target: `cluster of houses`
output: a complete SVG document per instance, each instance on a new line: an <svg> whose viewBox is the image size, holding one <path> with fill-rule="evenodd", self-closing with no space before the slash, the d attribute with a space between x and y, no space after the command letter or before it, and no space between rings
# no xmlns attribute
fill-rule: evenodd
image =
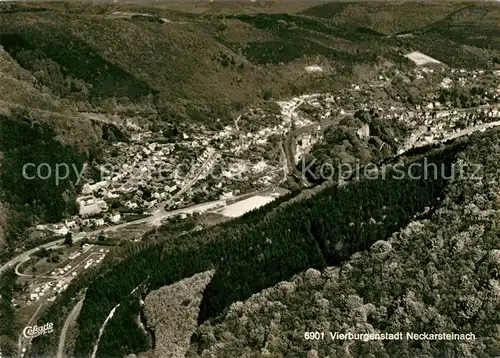
<svg viewBox="0 0 500 358"><path fill-rule="evenodd" d="M399 153L403 152L414 146L421 146L443 140L467 128L478 128L487 123L491 124L500 119L500 80L500 71L455 69L442 66L437 68L423 66L415 68L412 73L405 74L405 78L413 78L417 87L419 81L425 81L425 91L421 93L421 103L412 106L404 105L398 95L382 101L373 96L374 88L382 88L391 86L391 79L385 75L379 75L376 81L351 85L335 94L315 94L297 97L287 102L280 102L284 119L301 123L298 127L314 123L307 120L312 118L315 122L320 123L325 120L339 118L360 109L376 111L381 118L403 122L409 130L409 138L403 138ZM456 108L454 103L444 102L440 97L440 90L463 89L466 94L472 89L484 87L485 83L494 84L488 87L476 97L480 103L479 108ZM294 142L295 164L303 156L308 153L315 144L322 139L320 126L307 132L301 133ZM358 138L369 138L370 128L364 123L357 131ZM363 102L356 101L359 95L363 98ZM304 117L304 106L308 111Z"/></svg>
<svg viewBox="0 0 500 358"><path fill-rule="evenodd" d="M458 69L444 67L439 69L431 69L424 67L415 69L417 79L424 79L428 76L432 76L437 79L437 85L422 104L415 106L415 111L406 111L397 117L411 129L411 135L399 150L400 153L414 146L422 146L451 138L456 134L468 128L472 130L494 122L500 120L500 83L498 79L498 75L491 71ZM479 101L479 106L471 108L458 108L452 103L443 101L438 94L440 89L449 90L462 89L464 93L470 93L476 88L484 88L484 92L476 94Z"/></svg>
<svg viewBox="0 0 500 358"><path fill-rule="evenodd" d="M191 135L183 134L181 142L167 144L161 134L143 130L129 121L126 127L133 132L128 143L116 142L109 150L108 163L100 168L101 178L97 181L89 181L82 186L81 196L76 199L80 214L57 225L38 227L60 235L80 230L118 224L123 221L125 212L148 213L161 205L169 209L188 205L197 201L209 201L225 197L230 193L242 193L281 183L284 177L283 161L277 143L269 141L273 137L283 141L286 135L296 128L311 126L313 130L302 133L294 140L296 162L322 139L319 123L351 114L360 109L375 109L382 118L403 121L412 134L402 142L400 152L420 142L420 145L441 139L465 126L474 126L498 119L498 101L500 94L500 86L488 88L484 95L485 108L473 110L455 108L449 103L441 103L438 92L443 89L478 87L485 82L498 83L499 73L478 70L452 69L444 66L437 68L421 66L403 76L412 79L414 86L421 80L425 84L421 102L410 107L403 103L397 95L380 101L373 93L391 86L391 76L384 73L379 75L376 80L352 85L334 94L308 94L277 102L281 113L268 113L260 108L252 109L240 116L233 126L229 125L218 131L209 132L200 124L200 130ZM359 138L369 136L370 127L358 129ZM314 124L319 124L315 131Z"/></svg>

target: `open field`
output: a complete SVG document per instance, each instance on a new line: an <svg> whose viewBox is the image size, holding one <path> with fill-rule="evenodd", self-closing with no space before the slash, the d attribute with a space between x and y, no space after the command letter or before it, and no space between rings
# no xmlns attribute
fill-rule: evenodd
<svg viewBox="0 0 500 358"><path fill-rule="evenodd" d="M276 197L268 196L254 196L252 197L227 206L218 212L227 217L233 217L231 218L239 217L250 211L261 207L273 201Z"/></svg>

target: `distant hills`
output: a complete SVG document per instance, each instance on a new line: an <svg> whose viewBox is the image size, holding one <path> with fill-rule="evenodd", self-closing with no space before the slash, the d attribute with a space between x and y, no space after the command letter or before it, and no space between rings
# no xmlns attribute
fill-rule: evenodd
<svg viewBox="0 0 500 358"><path fill-rule="evenodd" d="M77 108L109 110L117 110L115 102L128 105L133 111L155 108L163 120L172 121L195 117L199 119L219 117L223 120L250 102L260 101L267 90L279 97L331 85L331 77L311 79L303 75L304 65L319 61L335 68L333 75L348 80L354 66L361 64L373 65L385 61L405 63L399 53L409 50L417 50L453 66L491 66L499 57L500 30L494 4L420 3L403 3L399 4L334 2L310 7L291 14L299 2L293 2L287 14L273 13L279 9L285 10L279 1L267 6L237 2L193 3L182 8L179 3L161 3L155 6L104 4L41 3L37 5L1 5L5 14L0 16L0 43L19 65L34 76L39 84L56 96L76 104ZM127 18L112 15L118 11L151 14ZM406 32L414 32L413 38L394 38L386 36ZM198 6L211 10L201 14L193 10ZM259 9L259 14L248 14L248 7Z"/></svg>
<svg viewBox="0 0 500 358"><path fill-rule="evenodd" d="M41 122L52 130L54 140L86 158L98 157L99 147L105 145L100 126L76 113L81 111L141 117L145 127L159 131L174 126L186 132L199 130L200 126L213 130L231 122L247 106L272 106L271 98L282 98L307 92L330 91L356 81L366 80L375 69L391 66L410 68L414 65L402 56L406 52L419 51L453 67L494 67L500 64L500 36L498 3L373 3L357 2L307 3L221 2L207 2L142 4L41 2L37 3L0 3L0 104L1 114L9 121ZM326 69L321 75L312 76L303 69L311 65L319 65ZM9 202L9 196L5 195L4 203L16 214L18 203ZM25 214L28 224L46 218ZM400 33L412 33L410 37L392 36ZM137 14L117 17L116 12ZM23 209L33 212L33 202ZM0 153L6 150L0 137Z"/></svg>
<svg viewBox="0 0 500 358"><path fill-rule="evenodd" d="M137 4L65 2L0 3L0 227L0 259L4 259L16 249L32 245L24 229L36 223L58 220L75 211L74 198L80 188L69 186L54 187L49 183L20 183L20 170L27 157L52 163L63 160L81 163L99 159L106 140L101 124L85 116L81 112L98 112L104 116L113 114L118 118L133 117L140 118L145 129L160 131L174 127L185 133L207 130L217 130L230 123L248 106L265 108L275 105L274 100L311 92L330 92L355 82L365 81L384 68L412 69L414 65L403 54L419 51L453 67L496 68L500 67L500 5L495 3L414 2L330 2L206 2L164 2L153 4ZM216 310L207 304L214 316L232 303L232 297L244 298L289 276L298 269L291 253L300 254L300 250L284 246L286 250L279 254L290 259L290 266L273 280L265 275L259 278L262 284L253 287L254 266L242 259L236 262L248 276L248 287L225 300ZM128 286L118 293L113 287L120 272L111 270L100 286L94 285L93 299L83 310L88 324L79 343L82 350L91 346L96 325L92 303L104 312L106 308L98 294L109 291L118 296L130 293ZM164 269L179 269L178 278L184 275L184 257L206 249L196 242L181 254L168 251L168 255L177 255L179 266L171 268L169 260ZM247 217L240 226L248 230L240 241L248 244L250 238L260 245L261 233ZM133 265L120 267L128 274L139 266L138 256L130 255ZM312 75L305 71L305 66L319 65L326 70ZM238 290L219 273L212 286L223 284ZM157 261L147 259L140 262L146 266L166 257L152 249L148 254L160 256ZM282 263L273 256L267 261L272 269ZM313 232L327 249L329 244L320 232ZM218 294L205 300L216 304L221 290L211 289ZM232 223L227 232L227 243L233 243ZM227 274L238 275L231 265L224 263ZM277 225L274 243L284 236ZM302 213L298 209L294 224L301 224ZM219 246L210 262L219 262ZM310 248L309 237L297 243ZM245 257L249 251L242 245L243 251L234 257ZM382 293L386 286L369 283ZM220 251L232 246L221 241ZM313 266L304 261L299 270ZM194 261L191 274L200 268ZM339 218L346 206L339 205ZM345 289L363 289L346 284ZM225 333L227 318L221 323ZM255 348L261 336L257 331ZM283 216L283 223L288 223L289 216ZM136 277L126 284L137 284ZM377 322L387 324L380 316ZM424 300L438 300L433 296ZM250 317L258 320L258 313Z"/></svg>

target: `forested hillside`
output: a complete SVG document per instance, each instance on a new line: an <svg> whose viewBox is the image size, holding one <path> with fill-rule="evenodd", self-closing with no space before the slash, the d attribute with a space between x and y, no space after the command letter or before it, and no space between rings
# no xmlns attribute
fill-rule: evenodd
<svg viewBox="0 0 500 358"><path fill-rule="evenodd" d="M337 88L350 80L358 65L380 66L387 63L408 64L400 53L411 50L419 50L455 67L488 67L499 55L496 43L486 43L484 39L499 38L495 5L447 4L414 4L396 5L348 3L313 6L299 14L276 14L272 7L261 7L260 14L247 14L243 3L240 14L237 10L222 14L212 11L202 15L187 6L183 13L177 6L126 6L107 4L84 6L77 4L60 5L48 3L33 7L3 5L0 14L0 45L45 88L82 108L99 110L158 112L162 121L179 121L194 117L209 124L209 119L229 120L228 115L239 111L243 105L261 101L267 91L277 96ZM313 61L329 70L322 76L308 76L302 69ZM415 36L408 38L386 37L404 31L413 31ZM410 12L412 21L407 22ZM119 13L137 15L123 16Z"/></svg>
<svg viewBox="0 0 500 358"><path fill-rule="evenodd" d="M153 290L199 272L214 268L216 273L205 291L199 318L201 322L218 316L235 301L243 300L260 291L311 267L319 269L342 262L355 252L364 250L381 238L385 238L406 225L418 214L439 204L446 181L440 176L429 175L428 179L416 180L391 178L390 174L386 179L364 180L340 188L332 187L309 199L278 208L279 202L239 219L199 232L186 235L174 245L161 243L150 245L137 252L131 252L129 257L116 266L105 271L89 285L84 306L78 320L79 332L75 354L82 355L90 353L102 323L112 308L121 302L125 309L118 309L106 329L121 329L132 322L139 313L129 294L138 286L144 285ZM108 331L105 335L121 342L120 346L131 350L116 351L117 344L109 345L104 342L99 354L106 356L116 356L148 349L146 336L135 329L134 339ZM429 159L449 169L459 147L432 154ZM50 346L36 345L40 353L50 352ZM121 324L115 325L113 321L119 322L124 319ZM271 210L275 211L273 215L267 215ZM104 347L116 347L108 351Z"/></svg>
<svg viewBox="0 0 500 358"><path fill-rule="evenodd" d="M399 47L421 51L445 63L455 67L483 67L492 61L500 64L500 37L498 4L491 2L476 3L470 2L431 2L409 3L379 2L371 3L359 2L355 3L343 2L337 2L320 5L306 9L301 13L324 19L326 22L340 26L362 26L371 30L387 35L397 43ZM409 37L397 37L398 34L407 34Z"/></svg>
<svg viewBox="0 0 500 358"><path fill-rule="evenodd" d="M260 3L241 5L240 11L235 3L179 7L179 4L148 6L109 4L84 5L75 3L0 4L0 70L3 79L0 88L1 113L13 120L11 109L21 110L30 123L43 122L54 132L54 138L70 151L95 157L95 148L102 140L101 129L75 113L81 111L140 116L144 127L160 131L174 127L185 132L196 131L202 123L207 129L220 129L224 124L232 123L246 106L263 106L272 98L282 98L303 93L323 91L331 92L357 80L366 80L379 70L388 66L406 68L414 66L402 56L406 51L420 50L452 66L489 68L500 61L498 50L498 13L493 4L351 4L347 3L312 6L306 10L294 3L287 14L279 13L278 8ZM21 215L6 201L0 208L0 223ZM319 76L306 73L304 67L312 64L323 66L324 72ZM61 210L39 220L46 220L64 215L66 209ZM392 35L410 30L414 36L401 38ZM31 197L19 198L30 202Z"/></svg>
<svg viewBox="0 0 500 358"><path fill-rule="evenodd" d="M60 186L51 181L23 180L21 171L24 163L71 163L77 167L99 158L108 141L123 134L86 115L123 120L135 118L143 130L168 134L218 132L250 108L264 112L278 101L305 93L330 92L377 78L379 73L409 72L415 65L402 55L418 50L454 67L492 69L500 63L498 6L493 4L433 3L382 4L336 3L280 11L257 4L234 5L179 5L160 4L138 5L66 3L0 3L0 239L1 261L28 247L26 227L61 219L75 212L75 197L80 189L72 177ZM72 305L85 294L85 303L79 316L74 355L90 356L104 320L113 308L120 304L103 335L97 356L114 357L150 350L155 338L136 323L141 311L140 299L149 292L207 270L216 271L202 298L198 320L203 325L193 338L192 355L236 356L242 340L256 354L284 355L286 344L299 356L314 348L295 333L279 337L280 331L303 332L322 314L323 322L345 318L347 322L366 324L367 329L405 328L411 319L418 329L433 327L486 327L483 334L493 336L494 299L481 306L479 297L489 297L486 287L497 288L496 276L487 276L486 271L496 272L495 263L483 255L494 246L494 225L485 224L479 253L463 248L476 246L471 237L450 238L437 228L442 225L458 236L462 218L481 209L484 221L496 212L487 211L489 198L478 198L479 188L494 198L492 183L466 184L464 193L442 176L425 180L390 178L394 168L388 166L386 178L354 180L343 187L330 187L313 197L284 205L296 192L243 217L179 237L159 231L152 240L118 249L115 258L107 260L99 268L76 277L39 319L37 323L53 322L57 332L34 339L31 348L35 355L54 355L63 322ZM355 120L334 126L325 132L326 142L317 144L312 154L345 163L377 161L397 150L394 138L407 129L374 117L365 118L358 112ZM282 323L282 330L269 335L278 338L266 347L266 331L259 310L248 316L255 322L249 335L232 314L242 305L230 306L311 268L305 279L296 279L305 291L282 298L291 308ZM478 160L474 155L497 144L497 136L491 141L475 139L463 155L461 144L418 152L400 160L405 167L426 160L444 167L447 174L458 156L467 161ZM383 96L412 98L411 87L403 80ZM442 295L438 286L452 269L470 270L459 281L447 281ZM355 126L369 122L373 142L358 141ZM12 309L6 303L13 286L10 281L2 285L2 309L8 317ZM439 351L435 346L407 346L408 355ZM485 341L485 348L473 347L481 356L496 353L494 342ZM377 352L391 356L399 347L376 345ZM387 239L399 231L390 244L375 244L375 251L365 252L377 241ZM427 254L425 245L437 245L439 256ZM333 345L328 354L341 356L344 349ZM314 64L323 70L313 74L304 69ZM352 351L361 356L370 353L360 346ZM469 293L458 295L458 284L465 286ZM468 280L475 275L481 280L477 287ZM377 308L363 307L360 296ZM310 302L312 309L306 311L300 302ZM401 274L386 273L401 266ZM282 294L280 286L267 292ZM418 218L422 223L404 228ZM450 102L460 96L449 92ZM8 324L2 332L13 334ZM345 295L333 297L329 290ZM383 279L371 280L378 273Z"/></svg>
<svg viewBox="0 0 500 358"><path fill-rule="evenodd" d="M71 186L70 181L76 184L76 174L72 172L72 178L57 185L51 180L45 180L38 178L27 180L23 177L23 168L26 163L32 163L37 166L45 162L53 169L57 163L74 163L77 168L81 168L87 157L83 154L76 153L73 149L63 145L56 140L54 131L47 125L34 122L24 114L20 113L11 117L0 116L0 149L3 153L2 164L2 172L0 176L0 188L2 188L2 195L1 200L19 208L30 206L25 213L27 222L29 219L29 212L39 217L40 220L53 221L61 220L64 215L73 214L76 210L75 196L77 188ZM35 177L33 170L25 173L31 177ZM66 201L63 197L62 193L66 193Z"/></svg>
<svg viewBox="0 0 500 358"><path fill-rule="evenodd" d="M210 126L217 117L226 122L232 120L231 114L241 110L242 106L262 101L266 92L279 96L315 89L339 86L347 80L353 67L357 64L373 63L377 56L400 62L403 61L394 50L386 48L379 34L326 25L321 21L297 15L196 15L154 7L148 8L127 8L137 14L144 13L167 21L141 21L140 17L122 18L113 14L128 9L111 5L98 5L83 8L77 5L68 5L64 8L47 4L39 12L17 10L0 16L0 43L19 64L34 75L39 83L52 92L86 110L158 112L162 121L182 123L193 118ZM319 55L322 62L338 68L326 77L335 76L337 84L325 78L310 78L303 73L303 67Z"/></svg>
<svg viewBox="0 0 500 358"><path fill-rule="evenodd" d="M74 197L78 190L78 186L72 186L76 181L74 175L58 185L52 180L28 180L23 177L23 166L28 163L39 164L46 163L54 170L56 163L70 163L81 169L83 164L90 156L99 140L100 130L74 113L69 108L65 108L58 97L40 85L32 74L21 66L0 46L0 112L0 258L8 257L12 251L28 243L24 230L28 227L37 223L58 220L75 211ZM27 174L32 177L33 172Z"/></svg>
<svg viewBox="0 0 500 358"><path fill-rule="evenodd" d="M496 130L491 133L478 136L457 157L464 174L455 178L444 191L441 206L429 218L413 221L386 240L380 238L367 252L359 252L342 264L332 266L322 271L311 269L257 295L246 301L234 303L222 320L215 323L206 322L198 329L188 357L227 357L259 355L273 357L318 357L403 356L407 357L498 356L500 352L498 336L500 280L500 245L498 241L500 217L500 184L498 179L500 132ZM475 340L427 341L331 341L329 331L344 333L410 332L421 333L475 333ZM305 340L304 332L325 332L325 340ZM407 192L401 192L410 200L414 196ZM481 170L476 173L476 165L481 165Z"/></svg>
<svg viewBox="0 0 500 358"><path fill-rule="evenodd" d="M10 340L15 338L17 328L14 322L15 310L12 303L12 298L15 291L20 289L20 285L16 284L16 276L12 269L2 277L2 281L0 283L0 345L3 349L2 354L8 355L15 353L9 349L4 349L4 347L9 347L8 343Z"/></svg>

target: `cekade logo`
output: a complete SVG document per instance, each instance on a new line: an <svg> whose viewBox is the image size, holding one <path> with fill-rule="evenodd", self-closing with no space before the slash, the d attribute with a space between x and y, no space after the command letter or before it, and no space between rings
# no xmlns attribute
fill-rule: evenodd
<svg viewBox="0 0 500 358"><path fill-rule="evenodd" d="M24 328L23 333L24 337L29 338L33 338L46 334L51 333L54 331L53 327L53 323L47 323L42 326L38 326L36 325L32 326L28 326Z"/></svg>

